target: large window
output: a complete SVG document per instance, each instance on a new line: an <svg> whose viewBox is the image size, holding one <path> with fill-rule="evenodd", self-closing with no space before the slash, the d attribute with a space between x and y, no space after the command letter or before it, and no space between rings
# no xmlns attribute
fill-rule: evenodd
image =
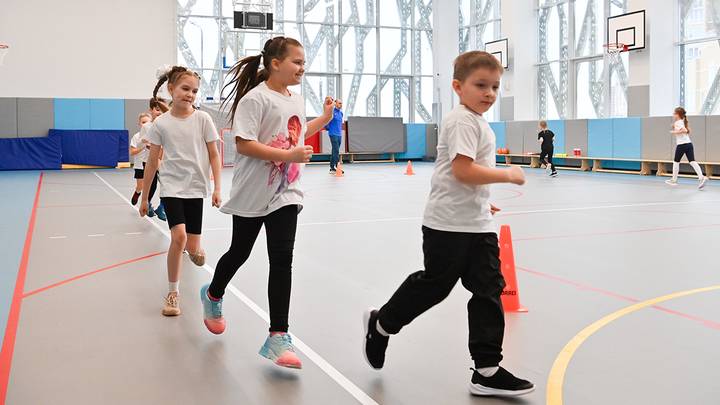
<svg viewBox="0 0 720 405"><path fill-rule="evenodd" d="M685 106L687 111L694 114L720 114L719 102L720 92L720 2L716 0L680 0L680 35L681 75L680 104Z"/></svg>
<svg viewBox="0 0 720 405"><path fill-rule="evenodd" d="M539 57L537 69L538 91L538 117L547 119L619 117L627 115L628 53L622 53L618 59L609 58L605 55L606 17L625 13L627 7L626 0L538 0L538 53Z"/></svg>
<svg viewBox="0 0 720 405"><path fill-rule="evenodd" d="M218 101L227 70L235 62L245 56L259 53L265 41L273 36L284 35L298 39L305 46L306 60L306 74L298 91L304 95L308 116L321 114L322 100L326 94L344 100L346 115L402 117L405 122L430 122L433 98L432 73L432 0L381 0L372 0L259 0L236 2L235 7L232 0L178 0L178 62L202 72L203 82L201 90L204 101ZM233 10L246 10L274 12L274 32L240 31L232 29Z"/></svg>
<svg viewBox="0 0 720 405"><path fill-rule="evenodd" d="M501 34L501 0L459 0L459 52L461 53L472 50L485 50L485 43L500 39ZM489 121L494 121L498 119L498 111L499 97L497 102L485 115Z"/></svg>

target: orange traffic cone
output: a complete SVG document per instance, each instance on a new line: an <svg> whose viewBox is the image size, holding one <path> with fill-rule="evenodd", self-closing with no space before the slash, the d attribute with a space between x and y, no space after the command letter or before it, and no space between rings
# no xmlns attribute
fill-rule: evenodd
<svg viewBox="0 0 720 405"><path fill-rule="evenodd" d="M405 175L415 175L413 168L412 163L409 159L407 162L407 165Z"/></svg>
<svg viewBox="0 0 720 405"><path fill-rule="evenodd" d="M501 298L503 306L505 312L528 312L527 309L521 306L517 281L511 233L509 225L502 225L499 238L500 251L501 271L506 283L506 287L501 294Z"/></svg>
<svg viewBox="0 0 720 405"><path fill-rule="evenodd" d="M342 164L342 160L339 160L337 165L336 170L335 177L344 177L344 172Z"/></svg>

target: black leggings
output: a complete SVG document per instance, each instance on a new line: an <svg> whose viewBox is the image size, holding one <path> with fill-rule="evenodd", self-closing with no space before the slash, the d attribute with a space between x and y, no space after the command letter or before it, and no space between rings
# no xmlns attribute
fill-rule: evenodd
<svg viewBox="0 0 720 405"><path fill-rule="evenodd" d="M156 191L157 187L159 170L156 172L151 185L148 195L148 202L150 203ZM146 163L143 163L143 170L145 169Z"/></svg>
<svg viewBox="0 0 720 405"><path fill-rule="evenodd" d="M268 286L268 295L270 318L270 332L288 332L288 318L291 290L291 279L293 252L297 225L298 205L290 205L279 209L263 217L242 217L233 215L233 230L231 246L218 262L209 289L209 294L215 298L222 298L226 288L237 271L247 261L262 225L265 225L270 268Z"/></svg>
<svg viewBox="0 0 720 405"><path fill-rule="evenodd" d="M674 162L679 163L684 155L686 156L689 162L694 162L695 160L694 152L694 148L692 143L683 144L677 145L675 152Z"/></svg>
<svg viewBox="0 0 720 405"><path fill-rule="evenodd" d="M554 146L544 147L545 146L541 147L541 151L540 158L541 164L544 163L550 166L552 173L556 172L556 169L552 161L554 150Z"/></svg>

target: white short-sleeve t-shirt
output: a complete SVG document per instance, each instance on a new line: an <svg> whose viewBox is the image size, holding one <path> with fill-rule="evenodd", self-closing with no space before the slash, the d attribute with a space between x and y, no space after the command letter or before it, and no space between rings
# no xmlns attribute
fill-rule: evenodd
<svg viewBox="0 0 720 405"><path fill-rule="evenodd" d="M233 180L229 198L219 211L229 214L247 217L265 216L287 205L302 205L303 197L300 181L303 165L298 163L272 162L238 154L235 158ZM304 144L305 133L307 129L304 101L301 95L291 92L285 95L270 89L262 82L245 95L240 101L233 119L232 132L234 137L258 142L271 147L288 150Z"/></svg>
<svg viewBox="0 0 720 405"><path fill-rule="evenodd" d="M438 140L436 164L431 181L431 188L424 214L423 225L436 230L454 232L485 233L498 232L492 216L489 203L490 185L470 185L459 182L452 172L452 163L458 154L472 158L474 163L482 166L494 168L496 139L494 133L485 119L479 114L462 105L458 105L444 118Z"/></svg>
<svg viewBox="0 0 720 405"><path fill-rule="evenodd" d="M675 135L676 140L677 144L678 145L691 143L691 140L688 133L687 133L679 135ZM683 120L678 120L676 121L675 121L673 126L675 131L677 131L681 130L685 128L685 125Z"/></svg>
<svg viewBox="0 0 720 405"><path fill-rule="evenodd" d="M162 146L164 154L162 168L158 176L161 197L194 198L206 198L209 193L210 164L207 143L214 142L219 139L216 129L211 117L205 111L194 111L191 115L185 118L174 117L170 112L160 115L149 128L146 138L153 144Z"/></svg>
<svg viewBox="0 0 720 405"><path fill-rule="evenodd" d="M134 148L143 148L137 155L132 156L134 168L139 169L143 169L143 163L147 162L147 159L149 155L149 151L146 146L141 140L141 132L137 132L131 139L130 146Z"/></svg>

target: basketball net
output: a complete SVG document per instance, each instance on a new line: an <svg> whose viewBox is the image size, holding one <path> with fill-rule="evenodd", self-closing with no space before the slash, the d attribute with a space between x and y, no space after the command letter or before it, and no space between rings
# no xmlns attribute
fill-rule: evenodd
<svg viewBox="0 0 720 405"><path fill-rule="evenodd" d="M4 44L0 44L0 66L3 66L3 62L4 58L7 54L9 51L9 46Z"/></svg>
<svg viewBox="0 0 720 405"><path fill-rule="evenodd" d="M603 46L606 48L605 56L609 62L608 67L617 65L621 63L620 53L628 51L628 46L624 44L620 43L610 43Z"/></svg>

